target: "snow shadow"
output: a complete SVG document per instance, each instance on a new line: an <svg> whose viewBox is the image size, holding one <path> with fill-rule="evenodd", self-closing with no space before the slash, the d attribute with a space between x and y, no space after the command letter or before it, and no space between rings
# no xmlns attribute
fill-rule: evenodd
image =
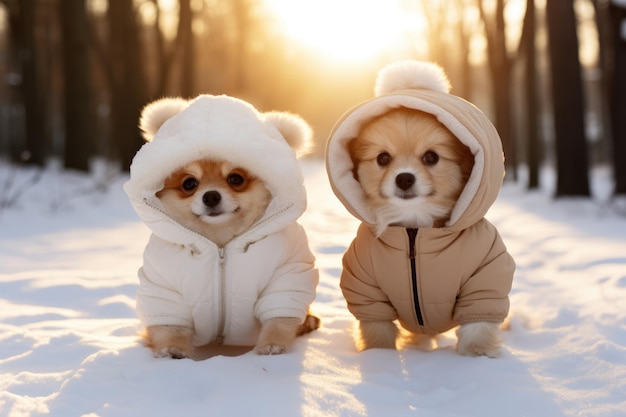
<svg viewBox="0 0 626 417"><path fill-rule="evenodd" d="M287 355L261 356L251 353L236 357L226 357L220 356L198 362L190 360L154 359L147 348L138 346L121 350L101 350L86 358L72 375L66 379L58 393L47 405L53 416L77 416L96 415L100 417L134 417L142 415L195 415L234 416L268 415L295 416L300 415L306 386L301 379L306 347L301 339L296 350ZM36 415L48 415L46 411Z"/></svg>
<svg viewBox="0 0 626 417"><path fill-rule="evenodd" d="M461 357L450 347L427 352L409 348L401 351L366 351L361 353L358 364L362 379L361 384L353 387L352 392L356 398L367 405L365 415L435 415L439 417L456 416L517 416L542 415L554 417L565 415L556 402L552 394L544 390L525 364L506 351L498 359ZM529 401L528 393L532 393L532 401ZM401 378L391 377L402 374Z"/></svg>

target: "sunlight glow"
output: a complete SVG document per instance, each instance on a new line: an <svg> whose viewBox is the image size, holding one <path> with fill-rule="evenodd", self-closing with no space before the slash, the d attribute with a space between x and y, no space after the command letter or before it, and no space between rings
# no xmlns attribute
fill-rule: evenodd
<svg viewBox="0 0 626 417"><path fill-rule="evenodd" d="M422 14L400 9L397 1L381 0L266 0L266 4L276 16L285 33L292 39L323 54L331 59L346 61L356 61L374 58L385 51L392 50L400 44L410 42L410 34L424 29L425 23Z"/></svg>

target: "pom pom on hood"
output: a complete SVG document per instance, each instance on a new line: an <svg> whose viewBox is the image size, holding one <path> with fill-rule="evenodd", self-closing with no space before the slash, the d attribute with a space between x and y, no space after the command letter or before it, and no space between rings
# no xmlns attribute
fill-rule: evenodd
<svg viewBox="0 0 626 417"><path fill-rule="evenodd" d="M450 93L451 85L443 69L434 63L415 61L401 61L385 67L378 73L374 90L375 96L379 96L392 93L392 92L405 89L424 89L446 93Z"/></svg>

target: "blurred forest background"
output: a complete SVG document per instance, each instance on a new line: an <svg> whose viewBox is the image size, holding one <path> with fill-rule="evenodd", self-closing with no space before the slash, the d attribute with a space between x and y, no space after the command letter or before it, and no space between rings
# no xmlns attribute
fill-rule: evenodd
<svg viewBox="0 0 626 417"><path fill-rule="evenodd" d="M473 102L489 115L500 133L506 154L507 178L517 180L520 176L530 189L539 185L541 167L554 165L557 175L556 196L589 196L589 170L600 165L611 169L614 195L626 195L626 0L119 0L0 0L0 162L45 166L50 160L61 161L65 168L89 171L96 160L103 161L113 170L126 170L142 142L137 125L142 106L165 95L192 98L199 94L228 94L247 100L261 111L284 110L300 114L314 127L318 156L323 154L326 138L336 120L350 107L372 97L376 73L384 64L401 59L433 60L443 66L450 76L454 93Z"/></svg>

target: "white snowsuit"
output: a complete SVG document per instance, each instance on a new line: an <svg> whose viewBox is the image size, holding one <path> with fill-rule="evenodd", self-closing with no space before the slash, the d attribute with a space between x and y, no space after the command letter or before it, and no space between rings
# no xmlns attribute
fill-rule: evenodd
<svg viewBox="0 0 626 417"><path fill-rule="evenodd" d="M248 103L231 97L204 95L193 101L181 112L165 122L157 132L153 140L142 147L133 160L130 179L124 186L134 208L153 233L145 250L143 267L139 271L140 286L137 297L138 314L144 325L177 325L194 329L194 344L198 346L214 341L235 345L255 345L262 322L275 317L296 317L303 320L314 297L319 275L304 230L296 221L307 207L302 173L295 154L276 127ZM246 169L264 181L273 198L264 215L246 231L222 247L173 220L165 211L155 194L162 188L164 180L174 171L194 160L204 158L227 160Z"/></svg>

